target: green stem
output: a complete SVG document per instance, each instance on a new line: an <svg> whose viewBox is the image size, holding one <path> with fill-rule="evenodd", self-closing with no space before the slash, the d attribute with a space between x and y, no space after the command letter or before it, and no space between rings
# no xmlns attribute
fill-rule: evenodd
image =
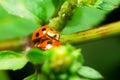
<svg viewBox="0 0 120 80"><path fill-rule="evenodd" d="M25 45L26 41L22 39L12 39L10 40L6 40L0 41L0 50L9 49L11 49L19 47L23 47Z"/></svg>
<svg viewBox="0 0 120 80"><path fill-rule="evenodd" d="M37 80L40 80L40 69L41 65L35 65L35 72Z"/></svg>
<svg viewBox="0 0 120 80"><path fill-rule="evenodd" d="M10 49L8 50L12 49L10 50L14 49L21 48L21 49L26 51L30 49L32 47L33 47L32 41L31 40L31 36L27 36L29 37L21 38L14 39L6 40L1 40L0 43L0 50L5 50Z"/></svg>
<svg viewBox="0 0 120 80"><path fill-rule="evenodd" d="M119 35L120 33L120 21L113 23L99 27L98 28L85 31L81 32L73 33L74 34L69 34L61 35L60 42L64 44L66 43L79 44L89 42L96 40L98 40L104 38L110 37L112 36ZM0 44L0 50L7 49L12 49L17 47L21 47L22 48L26 46L26 45L30 46L27 44L32 44L27 42L29 42L28 40L18 39L13 39L15 40L1 41L0 42L1 46Z"/></svg>
<svg viewBox="0 0 120 80"><path fill-rule="evenodd" d="M66 0L61 7L60 11L58 12L58 16L50 20L49 24L48 25L53 28L59 31L61 31L64 27L66 23L66 22L70 17L71 16L72 16L76 7L70 3Z"/></svg>
<svg viewBox="0 0 120 80"><path fill-rule="evenodd" d="M92 6L97 8L99 5L100 4L103 2L100 0L66 0L61 7L59 12L58 13L57 17L51 19L48 25L53 28L57 30L57 31L61 31L65 26L67 22L71 17L74 13L77 7L84 6L82 5ZM56 15L56 14L57 13L53 14Z"/></svg>
<svg viewBox="0 0 120 80"><path fill-rule="evenodd" d="M81 32L73 33L74 34L69 34L61 35L60 41L62 42L60 43L64 43L63 44L67 42L67 43L78 44L92 41L100 39L109 37L113 36L118 35L120 34L120 21L106 25L93 29Z"/></svg>

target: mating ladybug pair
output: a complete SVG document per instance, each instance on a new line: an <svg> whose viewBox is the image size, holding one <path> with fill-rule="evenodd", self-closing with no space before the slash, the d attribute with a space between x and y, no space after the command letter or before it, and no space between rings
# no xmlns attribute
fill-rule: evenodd
<svg viewBox="0 0 120 80"><path fill-rule="evenodd" d="M34 44L34 46L39 48L43 50L47 50L53 48L53 47L61 45L59 41L60 36L57 31L53 29L48 26L43 26L41 27L34 32L32 36L32 40Z"/></svg>

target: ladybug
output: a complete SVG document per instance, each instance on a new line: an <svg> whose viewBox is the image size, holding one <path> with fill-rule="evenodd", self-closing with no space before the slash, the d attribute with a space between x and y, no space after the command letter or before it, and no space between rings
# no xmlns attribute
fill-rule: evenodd
<svg viewBox="0 0 120 80"><path fill-rule="evenodd" d="M44 26L42 27L41 27L34 32L32 36L32 40L34 44L34 46L43 50L47 50L53 48L53 47L61 45L62 44L58 41L60 37L59 33L55 30L51 28L48 26Z"/></svg>
<svg viewBox="0 0 120 80"><path fill-rule="evenodd" d="M59 40L60 36L58 32L57 31L53 29L48 26L43 26L41 27L34 32L32 38L32 40L35 44L38 38L39 40L40 38L48 36L54 39Z"/></svg>
<svg viewBox="0 0 120 80"><path fill-rule="evenodd" d="M54 39L50 40L51 39L45 39L47 40L42 40L39 42L35 44L35 47L39 48L43 50L47 50L52 48L56 46L60 46L62 44L60 42Z"/></svg>

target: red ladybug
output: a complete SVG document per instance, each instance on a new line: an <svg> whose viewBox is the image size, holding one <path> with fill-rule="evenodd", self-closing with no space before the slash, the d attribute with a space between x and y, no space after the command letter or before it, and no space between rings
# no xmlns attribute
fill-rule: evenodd
<svg viewBox="0 0 120 80"><path fill-rule="evenodd" d="M44 26L42 27L41 27L34 32L32 36L32 40L34 44L34 46L43 50L47 50L53 48L53 47L61 45L62 44L58 41L60 36L58 32L57 31L53 29L48 26Z"/></svg>
<svg viewBox="0 0 120 80"><path fill-rule="evenodd" d="M34 41L36 39L41 38L47 36L48 36L54 39L59 40L60 35L59 34L56 30L51 28L48 26L43 26L41 27L34 32L32 37L32 41Z"/></svg>
<svg viewBox="0 0 120 80"><path fill-rule="evenodd" d="M39 48L43 50L47 50L57 46L60 46L62 44L60 42L54 39L50 40L52 39L45 39L47 40L42 40L39 42L35 44L35 47Z"/></svg>

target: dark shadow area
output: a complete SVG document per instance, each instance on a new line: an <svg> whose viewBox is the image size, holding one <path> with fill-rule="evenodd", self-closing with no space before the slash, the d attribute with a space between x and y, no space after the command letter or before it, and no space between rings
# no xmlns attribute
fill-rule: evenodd
<svg viewBox="0 0 120 80"><path fill-rule="evenodd" d="M120 20L120 6L114 10L107 15L106 18L100 25L104 25L107 24L118 21Z"/></svg>
<svg viewBox="0 0 120 80"><path fill-rule="evenodd" d="M28 63L25 67L20 70L12 71L13 70L8 71L9 77L10 75L11 80L22 80L26 77L29 76L34 73L34 68L32 64L30 63Z"/></svg>

